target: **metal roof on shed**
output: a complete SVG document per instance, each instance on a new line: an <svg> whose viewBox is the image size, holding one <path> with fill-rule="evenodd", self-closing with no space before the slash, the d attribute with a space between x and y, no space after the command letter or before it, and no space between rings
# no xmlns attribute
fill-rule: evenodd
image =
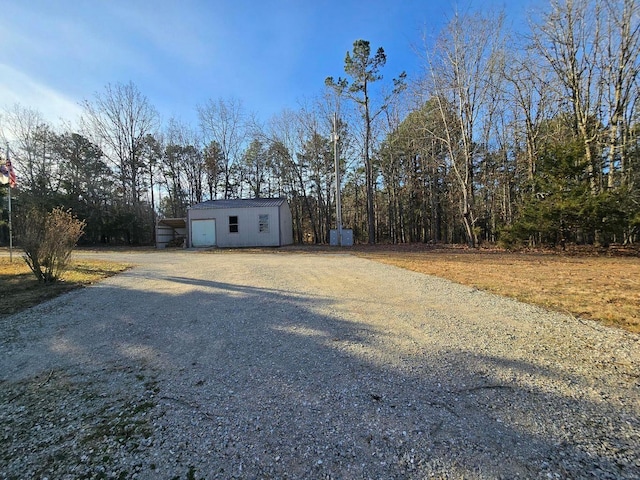
<svg viewBox="0 0 640 480"><path fill-rule="evenodd" d="M186 228L186 219L184 218L164 218L158 220L158 225L164 225L168 226L172 228Z"/></svg>
<svg viewBox="0 0 640 480"><path fill-rule="evenodd" d="M196 204L190 207L192 209L214 209L237 208L275 207L280 206L287 200L284 198L257 198L253 199L229 199L211 200Z"/></svg>

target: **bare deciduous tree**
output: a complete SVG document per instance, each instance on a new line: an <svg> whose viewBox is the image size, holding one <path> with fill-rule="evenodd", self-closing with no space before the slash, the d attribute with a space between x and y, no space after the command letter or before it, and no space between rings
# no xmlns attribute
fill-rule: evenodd
<svg viewBox="0 0 640 480"><path fill-rule="evenodd" d="M248 121L241 102L235 99L219 99L215 101L210 99L206 104L197 107L200 125L206 145L214 142L218 145L222 159L221 166L224 185L224 191L223 195L225 199L230 198L233 192L232 176L235 168L241 161L243 149L248 137Z"/></svg>
<svg viewBox="0 0 640 480"><path fill-rule="evenodd" d="M598 110L603 93L599 63L602 45L602 2L586 0L552 0L550 12L545 15L542 23L532 26L534 44L538 51L548 63L564 88L564 99L570 106L575 122L575 130L584 146L585 160L592 193L597 194L600 188L599 177L601 169L599 163L598 156L594 150L595 143L598 138L597 121L599 117Z"/></svg>
<svg viewBox="0 0 640 480"><path fill-rule="evenodd" d="M603 13L606 20L606 26L601 64L608 119L603 122L608 127L607 152L607 187L611 189L619 183L628 185L628 144L636 92L638 76L640 72L640 8L635 0L605 0ZM622 175L619 182L616 178L618 172Z"/></svg>
<svg viewBox="0 0 640 480"><path fill-rule="evenodd" d="M506 64L505 73L505 78L509 85L507 97L512 100L514 120L522 127L526 148L527 180L534 190L534 179L537 171L540 137L540 128L543 120L548 117L551 103L554 92L550 82L548 69L541 65L537 58L525 51L524 53L514 52Z"/></svg>
<svg viewBox="0 0 640 480"><path fill-rule="evenodd" d="M14 163L14 169L19 171L23 190L36 193L43 200L57 188L57 172L51 154L54 134L50 125L45 121L40 112L34 109L16 104L11 108L7 108L2 115L1 129L4 142L11 145ZM41 200L35 203L42 204Z"/></svg>
<svg viewBox="0 0 640 480"><path fill-rule="evenodd" d="M145 137L149 134L153 134L159 123L159 116L155 109L133 83L124 84L120 83L107 85L102 93L96 93L93 101L85 100L83 105L89 129L101 144L106 156L110 159L117 173L122 191L122 197L126 205L138 205L143 188L143 178L146 173L143 154Z"/></svg>
<svg viewBox="0 0 640 480"><path fill-rule="evenodd" d="M467 243L474 247L478 240L475 228L477 220L474 203L474 171L481 146L486 143L491 121L491 112L495 107L496 91L502 78L504 56L502 38L503 15L497 17L462 15L456 13L439 38L433 52L426 51L427 69L426 96L434 99L442 122L442 131L429 132L446 146L451 169L454 173L459 192L462 217Z"/></svg>

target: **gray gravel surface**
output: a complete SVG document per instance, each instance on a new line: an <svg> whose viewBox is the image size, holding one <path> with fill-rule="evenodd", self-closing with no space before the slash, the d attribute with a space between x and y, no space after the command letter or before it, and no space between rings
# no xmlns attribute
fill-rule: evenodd
<svg viewBox="0 0 640 480"><path fill-rule="evenodd" d="M96 285L66 295L0 321L0 478L272 479L517 478L640 478L640 337L509 300L439 279L344 254L164 252L117 255L118 260L135 263L137 267Z"/></svg>

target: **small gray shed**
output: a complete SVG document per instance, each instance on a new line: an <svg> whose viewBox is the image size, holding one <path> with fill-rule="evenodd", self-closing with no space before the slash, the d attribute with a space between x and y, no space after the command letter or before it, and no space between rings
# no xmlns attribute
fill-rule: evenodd
<svg viewBox="0 0 640 480"><path fill-rule="evenodd" d="M183 246L187 237L186 218L162 218L164 219L159 219L156 225L156 248L165 248L168 246Z"/></svg>
<svg viewBox="0 0 640 480"><path fill-rule="evenodd" d="M287 200L283 198L257 198L255 199L239 199L211 200L191 206L187 213L188 237L188 246L193 247L237 247L280 246L293 244L293 233L292 216Z"/></svg>

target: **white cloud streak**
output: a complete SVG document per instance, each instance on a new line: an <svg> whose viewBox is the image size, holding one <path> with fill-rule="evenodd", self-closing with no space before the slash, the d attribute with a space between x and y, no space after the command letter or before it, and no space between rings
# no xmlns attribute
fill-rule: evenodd
<svg viewBox="0 0 640 480"><path fill-rule="evenodd" d="M63 121L77 120L81 116L82 109L78 103L26 74L4 64L0 64L0 77L2 81L0 85L0 107L7 108L17 104L37 110L50 122L55 125Z"/></svg>

